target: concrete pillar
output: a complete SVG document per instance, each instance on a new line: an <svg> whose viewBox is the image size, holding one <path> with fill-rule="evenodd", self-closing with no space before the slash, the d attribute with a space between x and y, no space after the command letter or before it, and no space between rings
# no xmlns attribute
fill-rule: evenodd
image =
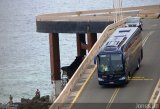
<svg viewBox="0 0 160 109"><path fill-rule="evenodd" d="M97 33L87 33L88 46L88 50L89 52L97 40Z"/></svg>
<svg viewBox="0 0 160 109"><path fill-rule="evenodd" d="M77 54L78 56L82 56L86 55L86 46L85 33L78 33L76 34L77 42Z"/></svg>
<svg viewBox="0 0 160 109"><path fill-rule="evenodd" d="M50 56L51 70L51 80L60 80L60 59L59 44L59 37L58 33L49 33L49 38L50 52Z"/></svg>

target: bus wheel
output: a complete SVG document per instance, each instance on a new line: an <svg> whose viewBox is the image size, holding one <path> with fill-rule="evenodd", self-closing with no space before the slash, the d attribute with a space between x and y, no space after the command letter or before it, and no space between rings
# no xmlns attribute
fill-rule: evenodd
<svg viewBox="0 0 160 109"><path fill-rule="evenodd" d="M132 78L130 77L132 76L130 72L128 74L128 78Z"/></svg>
<svg viewBox="0 0 160 109"><path fill-rule="evenodd" d="M125 84L127 85L129 82L129 78L131 77L127 77Z"/></svg>
<svg viewBox="0 0 160 109"><path fill-rule="evenodd" d="M141 49L141 61L143 58L143 49Z"/></svg>
<svg viewBox="0 0 160 109"><path fill-rule="evenodd" d="M137 67L137 71L140 67L140 61L138 61Z"/></svg>

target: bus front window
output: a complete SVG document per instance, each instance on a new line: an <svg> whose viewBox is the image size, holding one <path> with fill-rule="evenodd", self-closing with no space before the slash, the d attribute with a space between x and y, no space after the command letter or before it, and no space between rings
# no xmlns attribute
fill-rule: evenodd
<svg viewBox="0 0 160 109"><path fill-rule="evenodd" d="M100 55L98 59L99 63L98 61L98 70L101 72L105 72L109 71L109 67L108 66L110 62L110 56L108 55Z"/></svg>
<svg viewBox="0 0 160 109"><path fill-rule="evenodd" d="M114 71L116 73L122 73L123 71L122 57L122 54L111 54L111 61L112 71Z"/></svg>

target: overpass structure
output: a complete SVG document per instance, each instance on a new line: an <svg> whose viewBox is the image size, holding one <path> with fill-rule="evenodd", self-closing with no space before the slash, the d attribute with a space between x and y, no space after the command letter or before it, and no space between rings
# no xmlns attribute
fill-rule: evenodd
<svg viewBox="0 0 160 109"><path fill-rule="evenodd" d="M160 103L160 84L159 80L160 78L159 67L160 63L159 52L160 47L159 46L160 37L159 36L160 32L159 27L160 29L160 18L159 20L160 12L160 5L155 5L153 6L131 7L127 8L123 8L122 14L125 18L115 23L111 24L107 26L101 34L100 38L96 42L90 50L88 54L83 61L70 80L50 108L51 109L91 109L89 108L98 109L115 109L120 108L127 109L131 109L142 108L140 109L149 108L160 108L160 105L154 103ZM143 38L144 58L142 62L140 70L136 72L134 76L127 86L121 87L109 87L105 88L98 85L96 70L96 65L93 64L93 60L94 56L98 53L99 49L108 38L112 34L116 28L123 26L126 21L126 16L139 16L143 18L155 18L153 19L143 19L143 27L144 29L142 33L143 34ZM42 32L49 32L43 27L46 27L41 24L45 25L44 22L49 21L53 23L60 21L74 22L81 21L113 21L114 15L114 9L107 9L109 10L104 10L84 11L64 13L50 14L37 16L37 31Z"/></svg>

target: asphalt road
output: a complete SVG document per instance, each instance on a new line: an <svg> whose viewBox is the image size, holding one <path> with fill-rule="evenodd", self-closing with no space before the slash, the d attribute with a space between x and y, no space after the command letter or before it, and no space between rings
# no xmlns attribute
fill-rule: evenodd
<svg viewBox="0 0 160 109"><path fill-rule="evenodd" d="M99 86L98 83L97 77L97 73L95 72L93 76L86 86L85 88L76 102L73 106L72 109L143 109L147 107L147 104L143 104L148 102L151 96L160 76L160 25L160 19L146 19L144 20L143 21L143 30L142 35L143 33L144 47L143 46L144 55L140 69L135 73L134 77L136 78L140 78L142 80L132 80L125 86L105 87Z"/></svg>

